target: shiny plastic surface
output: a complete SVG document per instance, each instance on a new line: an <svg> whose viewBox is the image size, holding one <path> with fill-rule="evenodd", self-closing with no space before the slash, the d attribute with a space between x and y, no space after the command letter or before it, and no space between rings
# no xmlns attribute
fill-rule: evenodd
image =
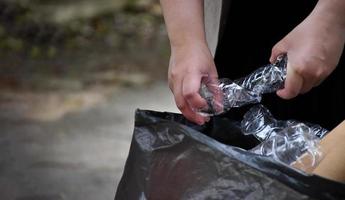
<svg viewBox="0 0 345 200"><path fill-rule="evenodd" d="M261 141L263 142L251 150L251 152L261 155L268 156L277 161L290 165L293 163L298 165L301 170L310 171L317 167L317 166L324 156L319 144L320 140L328 131L317 125L307 124L292 120L284 121L274 119L270 112L262 105L253 106L245 115L241 123L241 128L244 134L249 134L253 135Z"/></svg>
<svg viewBox="0 0 345 200"><path fill-rule="evenodd" d="M245 77L234 81L227 79L220 79L216 81L212 81L205 79L202 82L199 92L202 97L207 101L208 106L201 109L196 109L197 112L205 116L210 116L219 114L229 110L234 107L239 107L249 104L261 102L262 94L274 92L283 87L286 74L287 56L284 55L279 57L276 63L267 65L258 69Z"/></svg>
<svg viewBox="0 0 345 200"><path fill-rule="evenodd" d="M241 132L241 122L224 115L212 117L210 122L202 126L198 126L187 121L182 115L149 111L137 111L134 131L131 146L123 175L116 192L115 200L124 200L167 199L171 200L198 199L232 199L236 200L249 199L258 200L265 199L269 200L286 199L345 199L345 185L316 176L303 173L288 166L275 161L269 157L256 154L244 149L252 149L260 143L254 135L246 135Z"/></svg>

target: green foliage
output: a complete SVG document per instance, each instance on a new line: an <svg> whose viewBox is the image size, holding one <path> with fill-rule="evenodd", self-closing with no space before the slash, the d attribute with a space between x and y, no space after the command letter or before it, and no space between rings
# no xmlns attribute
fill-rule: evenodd
<svg viewBox="0 0 345 200"><path fill-rule="evenodd" d="M13 50L15 52L20 52L23 48L24 45L22 40L19 38L7 37L5 41L6 46L11 50Z"/></svg>
<svg viewBox="0 0 345 200"><path fill-rule="evenodd" d="M74 18L63 23L55 23L44 19L40 12L36 12L37 3L46 0L27 0L31 4L5 3L0 0L0 86L1 84L1 75L8 76L8 72L14 72L13 78L26 80L25 87L31 88L37 85L46 85L40 81L36 82L32 77L43 77L47 80L51 77L59 76L70 79L85 77L87 86L90 74L101 71L125 71L143 72L157 75L166 69L161 66L166 65L169 54L168 42L162 17L157 10L157 3L150 5L151 0L134 0L127 4L119 10L101 13L91 17L83 18ZM166 77L162 75L158 77Z"/></svg>
<svg viewBox="0 0 345 200"><path fill-rule="evenodd" d="M31 47L30 56L33 58L39 58L37 57L41 56L41 51L40 47L36 46L32 46L34 47Z"/></svg>
<svg viewBox="0 0 345 200"><path fill-rule="evenodd" d="M37 3L44 3L37 0L30 3L0 3L0 51L16 53L28 52L28 56L36 58L44 52L50 57L54 57L61 50L73 48L73 49L84 48L91 43L97 43L114 48L134 48L133 43L139 45L154 42L153 38L160 37L156 34L161 34L159 31L163 23L162 17L146 11L154 4L149 0L128 0L120 11L104 13L91 18L83 19L76 19L63 24L55 24L43 21L39 14L32 9Z"/></svg>

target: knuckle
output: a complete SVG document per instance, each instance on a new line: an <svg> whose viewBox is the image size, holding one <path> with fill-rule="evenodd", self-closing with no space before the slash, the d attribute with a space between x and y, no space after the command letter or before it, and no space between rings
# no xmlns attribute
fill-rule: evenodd
<svg viewBox="0 0 345 200"><path fill-rule="evenodd" d="M176 102L176 105L178 109L182 111L183 110L185 110L186 106L186 105L187 104L183 103Z"/></svg>
<svg viewBox="0 0 345 200"><path fill-rule="evenodd" d="M309 92L313 87L312 85L311 85L307 87L301 92L305 93Z"/></svg>
<svg viewBox="0 0 345 200"><path fill-rule="evenodd" d="M298 68L297 68L296 72L303 78L305 79L306 78L314 78L315 76L313 70L308 69L307 67L302 66Z"/></svg>
<svg viewBox="0 0 345 200"><path fill-rule="evenodd" d="M296 96L300 93L300 92L301 91L296 88L288 87L290 88L284 88L286 89L286 93L288 98L292 98Z"/></svg>
<svg viewBox="0 0 345 200"><path fill-rule="evenodd" d="M295 90L289 90L289 94L291 94L288 96L293 97L294 97L298 95L299 93L299 91Z"/></svg>
<svg viewBox="0 0 345 200"><path fill-rule="evenodd" d="M185 99L192 99L194 97L195 93L196 92L189 91L187 93L186 91L183 95Z"/></svg>
<svg viewBox="0 0 345 200"><path fill-rule="evenodd" d="M317 70L315 70L316 75L319 79L320 78L326 77L331 74L332 70L332 68L325 65L320 65L322 66L317 67Z"/></svg>
<svg viewBox="0 0 345 200"><path fill-rule="evenodd" d="M272 51L273 52L278 52L276 53L281 52L285 51L285 49L286 45L285 45L284 41L281 41L279 42L275 45L273 46Z"/></svg>
<svg viewBox="0 0 345 200"><path fill-rule="evenodd" d="M318 78L327 76L331 73L332 69L331 71L332 68L327 66L325 63L317 59L311 58L305 58L305 59L295 65L296 67L296 72L304 76L315 78Z"/></svg>
<svg viewBox="0 0 345 200"><path fill-rule="evenodd" d="M169 79L172 80L176 80L179 74L180 73L178 73L175 71L171 71L169 74Z"/></svg>
<svg viewBox="0 0 345 200"><path fill-rule="evenodd" d="M302 75L307 73L308 71L306 67L307 65L308 67L307 62L306 60L301 60L303 61L298 61L293 63L292 65L294 68L294 69L297 73Z"/></svg>
<svg viewBox="0 0 345 200"><path fill-rule="evenodd" d="M173 91L174 85L174 83L172 79L168 78L168 87L169 87L171 91Z"/></svg>
<svg viewBox="0 0 345 200"><path fill-rule="evenodd" d="M298 94L298 92L299 92L297 88L295 88L291 87L287 89L288 93L292 95Z"/></svg>
<svg viewBox="0 0 345 200"><path fill-rule="evenodd" d="M316 73L314 61L307 59L305 59L301 61L294 64L296 72L303 77L316 77Z"/></svg>
<svg viewBox="0 0 345 200"><path fill-rule="evenodd" d="M313 74L315 78L320 78L326 75L327 73L327 71L323 68L325 67L316 67L315 71L314 69L314 74Z"/></svg>
<svg viewBox="0 0 345 200"><path fill-rule="evenodd" d="M272 49L272 52L276 52L281 50L282 49L280 44L275 45Z"/></svg>

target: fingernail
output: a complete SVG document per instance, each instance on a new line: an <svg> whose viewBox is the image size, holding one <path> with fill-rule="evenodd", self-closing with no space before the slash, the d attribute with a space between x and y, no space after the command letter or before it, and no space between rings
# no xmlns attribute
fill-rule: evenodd
<svg viewBox="0 0 345 200"><path fill-rule="evenodd" d="M197 123L199 125L203 125L204 123L204 121L202 120L198 120Z"/></svg>
<svg viewBox="0 0 345 200"><path fill-rule="evenodd" d="M205 120L207 122L211 121L210 120L210 117L206 117Z"/></svg>

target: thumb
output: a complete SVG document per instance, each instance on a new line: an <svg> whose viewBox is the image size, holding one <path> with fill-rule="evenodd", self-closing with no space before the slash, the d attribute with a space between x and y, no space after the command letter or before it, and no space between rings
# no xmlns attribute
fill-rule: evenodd
<svg viewBox="0 0 345 200"><path fill-rule="evenodd" d="M270 63L274 63L277 59L277 57L281 55L282 54L283 54L287 53L287 49L285 44L283 40L279 41L272 49L270 59L269 58Z"/></svg>
<svg viewBox="0 0 345 200"><path fill-rule="evenodd" d="M283 89L277 91L277 95L284 99L290 99L296 97L300 92L302 88L303 84L303 77L299 74L291 67L289 61L287 64L287 74L285 82L284 87Z"/></svg>
<svg viewBox="0 0 345 200"><path fill-rule="evenodd" d="M201 97L199 93L200 85L201 85L202 75L200 74L193 74L191 75L187 75L183 80L183 82L182 93L185 99L188 103L192 110L193 109L200 109L207 106L207 104L206 100Z"/></svg>

